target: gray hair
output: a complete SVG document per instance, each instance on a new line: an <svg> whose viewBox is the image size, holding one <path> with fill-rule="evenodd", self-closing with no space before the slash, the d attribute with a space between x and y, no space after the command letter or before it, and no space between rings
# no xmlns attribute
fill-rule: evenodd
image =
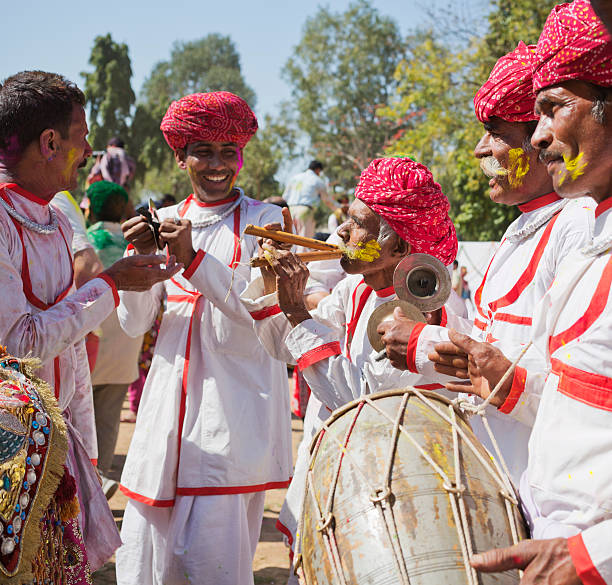
<svg viewBox="0 0 612 585"><path fill-rule="evenodd" d="M378 240L377 238L378 243L382 245L387 240L396 233L387 221L387 220L380 216L379 231Z"/></svg>

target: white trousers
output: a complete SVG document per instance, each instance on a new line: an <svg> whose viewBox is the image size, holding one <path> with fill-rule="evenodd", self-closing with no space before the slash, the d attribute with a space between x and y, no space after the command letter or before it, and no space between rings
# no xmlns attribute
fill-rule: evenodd
<svg viewBox="0 0 612 585"><path fill-rule="evenodd" d="M260 533L263 515L265 491L245 494L205 496L177 496L174 507L168 508L153 507L131 500L126 505L121 534L123 545L116 553L117 585L254 585L252 563Z"/></svg>

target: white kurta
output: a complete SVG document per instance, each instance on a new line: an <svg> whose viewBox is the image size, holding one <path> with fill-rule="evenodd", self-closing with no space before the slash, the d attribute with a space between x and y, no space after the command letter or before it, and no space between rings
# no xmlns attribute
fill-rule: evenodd
<svg viewBox="0 0 612 585"><path fill-rule="evenodd" d="M253 281L242 296L243 302L253 317L257 335L269 354L288 363L297 364L312 392L310 396L304 421L304 437L299 447L293 478L282 509L277 526L287 537L292 548L296 537L305 486L310 442L332 411L363 394L421 384L423 380L422 376L393 368L388 360L374 361L375 354L367 337L368 319L377 306L396 298L393 287L375 292L365 285L361 275L351 275L342 280L311 314L312 318L293 328L279 308L276 293L263 296L263 279ZM427 388L442 388L435 384ZM347 345L347 335L352 337Z"/></svg>
<svg viewBox="0 0 612 585"><path fill-rule="evenodd" d="M79 519L92 569L96 569L108 559L120 542L113 519L89 459L97 459L97 448L92 393L84 336L99 325L115 308L118 298L114 283L106 277L94 278L78 290L74 288L71 250L72 230L68 221L61 211L57 211L59 229L49 234L40 234L14 221L4 207L0 206L0 289L3 308L0 312L0 341L13 355L38 357L43 365L35 372L53 388L61 410L68 423L70 451L67 461L68 468L78 481L81 510ZM51 218L48 203L15 186L0 191L4 202L11 205L17 212L39 224L49 224Z"/></svg>
<svg viewBox="0 0 612 585"><path fill-rule="evenodd" d="M597 207L593 243L567 257L560 269L554 283L534 313L533 341L545 364L544 373L517 368L511 393L506 402L510 414L528 421L535 417L529 448L529 464L526 477L521 486L521 494L528 505L535 538L569 537L570 552L584 584L612 584L612 361L611 357L612 329L612 197ZM541 394L541 401L536 414L524 397L529 393Z"/></svg>
<svg viewBox="0 0 612 585"><path fill-rule="evenodd" d="M492 342L510 359L517 357L521 350L530 340L534 309L552 283L563 259L574 250L579 249L589 241L592 233L594 201L588 198L571 201L558 199L555 193L534 200L520 207L523 212L508 228L497 250L489 262L482 282L475 294L476 317L474 321L455 319L449 312L449 326L480 340ZM495 407L488 407L487 416L514 483L518 486L522 473L527 468L528 448L531 425L500 413ZM444 381L450 379L437 373L427 357L435 344L448 339L448 329L432 326L416 329L409 343L408 362L412 369L423 374L431 381ZM470 421L476 434L492 453L493 447L479 417L473 417ZM522 364L536 370L543 369L542 357L531 349L522 360ZM530 399L537 403L538 397L530 394Z"/></svg>

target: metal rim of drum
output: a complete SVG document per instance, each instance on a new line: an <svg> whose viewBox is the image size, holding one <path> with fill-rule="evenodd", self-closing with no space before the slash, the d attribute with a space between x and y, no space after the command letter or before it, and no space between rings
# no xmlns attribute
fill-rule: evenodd
<svg viewBox="0 0 612 585"><path fill-rule="evenodd" d="M422 312L428 312L437 310L445 304L451 292L451 279L447 269L441 261L434 257L427 254L418 253L409 255L400 261L395 270L393 280L394 289L399 299L409 302ZM436 281L435 291L431 295L421 296L415 295L410 289L408 283L409 277L418 269L424 269L433 274Z"/></svg>
<svg viewBox="0 0 612 585"><path fill-rule="evenodd" d="M396 307L400 307L405 316L414 321L425 323L425 318L419 309L407 301L398 299L386 302L375 309L370 316L367 325L367 335L373 349L377 352L382 351L385 347L381 340L381 336L377 332L378 325L386 320L391 318Z"/></svg>

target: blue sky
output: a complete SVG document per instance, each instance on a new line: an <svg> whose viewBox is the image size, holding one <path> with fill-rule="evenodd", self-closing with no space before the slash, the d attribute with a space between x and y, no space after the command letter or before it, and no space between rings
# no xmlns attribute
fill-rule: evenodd
<svg viewBox="0 0 612 585"><path fill-rule="evenodd" d="M187 2L183 0L105 0L98 2L77 0L57 0L53 2L38 0L4 0L2 10L3 29L0 80L20 70L37 68L61 73L83 86L80 72L89 69L88 58L95 36L110 32L115 40L128 45L134 75L132 81L133 88L137 91L155 63L168 58L174 41L196 39L213 32L229 35L235 43L241 56L243 73L248 83L256 92L258 100L257 114L272 113L279 102L290 97L289 87L280 77L281 69L299 40L304 22L322 3L336 11L346 10L350 0L332 0L328 2L281 0L248 1L244 0L205 0ZM395 18L404 34L420 24L425 16L424 5L432 5L436 0L373 0L373 4L381 13Z"/></svg>

